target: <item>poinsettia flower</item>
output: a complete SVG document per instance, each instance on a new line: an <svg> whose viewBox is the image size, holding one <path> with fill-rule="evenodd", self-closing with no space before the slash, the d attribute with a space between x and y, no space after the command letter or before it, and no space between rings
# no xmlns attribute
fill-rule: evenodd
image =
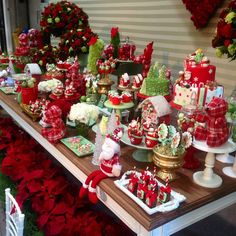
<svg viewBox="0 0 236 236"><path fill-rule="evenodd" d="M111 30L111 38L117 37L116 36L119 32L119 28L117 27L112 27Z"/></svg>

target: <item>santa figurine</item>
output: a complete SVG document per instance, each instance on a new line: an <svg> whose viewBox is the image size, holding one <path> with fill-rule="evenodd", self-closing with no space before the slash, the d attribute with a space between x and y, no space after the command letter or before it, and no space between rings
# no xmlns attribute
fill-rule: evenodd
<svg viewBox="0 0 236 236"><path fill-rule="evenodd" d="M119 162L120 152L120 140L123 134L123 129L121 128L116 128L113 132L112 134L108 134L105 139L104 143L102 146L102 151L100 155L99 154L100 169L93 172L88 176L85 182L81 188L79 194L79 198L83 198L87 195L88 195L88 199L94 204L98 203L98 198L96 192L96 187L100 182L100 181L109 177L119 177L121 172L121 166Z"/></svg>

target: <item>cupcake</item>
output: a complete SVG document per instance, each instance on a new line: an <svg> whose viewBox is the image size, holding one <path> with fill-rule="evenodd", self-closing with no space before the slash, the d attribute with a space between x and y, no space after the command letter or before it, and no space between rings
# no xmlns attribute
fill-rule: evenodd
<svg viewBox="0 0 236 236"><path fill-rule="evenodd" d="M119 82L119 87L123 88L127 88L130 84L130 79L128 74L126 73L122 75Z"/></svg>
<svg viewBox="0 0 236 236"><path fill-rule="evenodd" d="M128 103L132 101L132 97L131 93L127 91L123 91L121 96L122 98L122 102L124 103Z"/></svg>

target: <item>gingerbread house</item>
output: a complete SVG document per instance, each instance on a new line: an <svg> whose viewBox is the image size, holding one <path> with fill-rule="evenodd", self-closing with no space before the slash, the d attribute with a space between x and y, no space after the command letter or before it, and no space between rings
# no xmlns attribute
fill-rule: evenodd
<svg viewBox="0 0 236 236"><path fill-rule="evenodd" d="M170 119L171 109L169 104L164 96L158 96L150 97L145 99L138 107L142 109L141 124L142 124L144 128L148 129L151 127L157 127L158 124L163 123L170 124Z"/></svg>

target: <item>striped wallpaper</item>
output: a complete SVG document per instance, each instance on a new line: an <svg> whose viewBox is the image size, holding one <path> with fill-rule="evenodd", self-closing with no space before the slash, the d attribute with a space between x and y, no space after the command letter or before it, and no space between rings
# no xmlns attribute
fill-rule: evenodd
<svg viewBox="0 0 236 236"><path fill-rule="evenodd" d="M113 0L78 0L72 1L78 4L89 16L89 21L92 29L107 43L110 38L110 27L119 27L122 39L128 36L137 46L136 55L142 52L148 42L154 41L154 47L153 62L158 61L167 65L172 71L173 78L176 78L178 71L183 69L183 59L189 54L193 52L199 47L203 49L206 55L217 68L216 73L216 80L225 86L225 95L228 96L236 85L236 62L231 62L226 58L216 58L214 50L211 46L211 40L212 40L220 11L220 9L216 12L215 16L211 19L208 26L201 30L196 30L190 18L190 14L186 9L181 0L121 0L117 1ZM223 7L230 1L225 0Z"/></svg>

